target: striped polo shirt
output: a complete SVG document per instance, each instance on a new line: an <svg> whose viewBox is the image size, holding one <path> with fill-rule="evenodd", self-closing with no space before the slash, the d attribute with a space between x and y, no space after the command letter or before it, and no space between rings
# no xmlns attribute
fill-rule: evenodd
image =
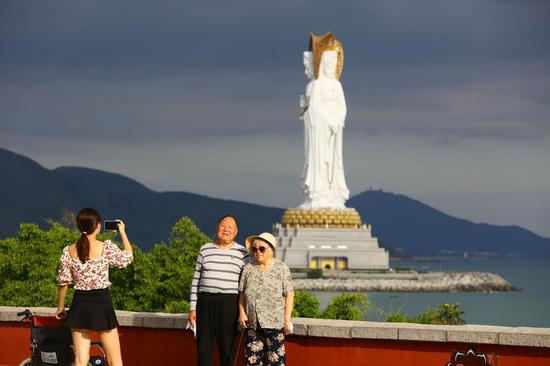
<svg viewBox="0 0 550 366"><path fill-rule="evenodd" d="M250 257L245 247L239 244L235 243L230 248L222 249L217 245L213 243L209 243L202 246L197 257L196 267L192 281L190 303L190 310L196 310L197 295L199 292L233 294L238 294L238 289L240 276L243 266L250 261Z"/></svg>

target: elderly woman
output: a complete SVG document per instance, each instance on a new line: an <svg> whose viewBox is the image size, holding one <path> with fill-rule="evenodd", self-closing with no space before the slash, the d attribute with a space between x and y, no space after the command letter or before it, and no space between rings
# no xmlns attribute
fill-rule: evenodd
<svg viewBox="0 0 550 366"><path fill-rule="evenodd" d="M293 305L294 293L290 271L287 265L275 258L276 239L272 234L265 232L256 236L251 236L246 239L246 247L256 260L246 265L243 270L239 286L240 295L239 300L239 324L246 329L247 338L246 342L245 359L246 365L285 365L286 361L284 340L285 336L292 333L292 326L290 321Z"/></svg>

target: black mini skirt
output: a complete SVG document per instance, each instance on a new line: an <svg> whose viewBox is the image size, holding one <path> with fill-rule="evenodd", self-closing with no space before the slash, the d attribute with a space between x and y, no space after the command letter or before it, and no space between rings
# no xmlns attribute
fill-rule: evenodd
<svg viewBox="0 0 550 366"><path fill-rule="evenodd" d="M82 329L98 331L110 330L118 327L118 323L108 288L103 289L89 290L75 290L71 307L66 317L65 325L73 329Z"/></svg>

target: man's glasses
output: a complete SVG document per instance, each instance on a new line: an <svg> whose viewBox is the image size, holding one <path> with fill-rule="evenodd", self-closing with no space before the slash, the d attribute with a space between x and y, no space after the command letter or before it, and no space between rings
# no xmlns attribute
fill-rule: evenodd
<svg viewBox="0 0 550 366"><path fill-rule="evenodd" d="M259 253L264 253L268 247L264 246L260 246L258 247L252 247L252 252L254 253L261 252Z"/></svg>

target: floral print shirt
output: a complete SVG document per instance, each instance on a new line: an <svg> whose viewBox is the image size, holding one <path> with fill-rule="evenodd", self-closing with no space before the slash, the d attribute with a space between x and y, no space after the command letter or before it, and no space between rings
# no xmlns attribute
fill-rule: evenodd
<svg viewBox="0 0 550 366"><path fill-rule="evenodd" d="M260 326L265 329L279 329L284 327L284 317L285 297L289 291L293 291L293 285L289 267L278 259L274 259L274 263L270 269L264 272L260 270L259 266L255 263L250 263L244 266L239 286L239 291L244 292L245 300L245 307L248 318L250 328L256 329L259 321Z"/></svg>
<svg viewBox="0 0 550 366"><path fill-rule="evenodd" d="M57 282L59 286L74 284L74 288L78 290L90 290L107 288L112 284L109 280L109 264L119 268L123 268L130 264L133 260L133 254L128 251L122 250L115 244L108 240L104 243L104 247L102 256L88 260L83 263L78 259L71 258L68 245L63 249L60 260L60 265L58 271Z"/></svg>

